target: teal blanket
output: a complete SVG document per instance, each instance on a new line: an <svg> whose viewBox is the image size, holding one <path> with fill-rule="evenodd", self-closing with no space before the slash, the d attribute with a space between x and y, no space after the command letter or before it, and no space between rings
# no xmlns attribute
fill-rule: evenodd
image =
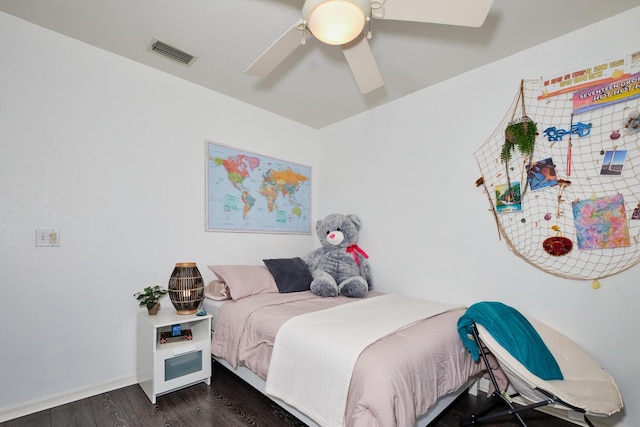
<svg viewBox="0 0 640 427"><path fill-rule="evenodd" d="M457 326L460 337L464 345L471 353L476 362L479 358L479 350L475 341L468 336L473 336L471 326L474 322L483 326L498 343L533 374L544 380L562 380L563 376L556 360L535 329L523 315L513 308L499 302L479 302L468 308L463 316L459 318Z"/></svg>

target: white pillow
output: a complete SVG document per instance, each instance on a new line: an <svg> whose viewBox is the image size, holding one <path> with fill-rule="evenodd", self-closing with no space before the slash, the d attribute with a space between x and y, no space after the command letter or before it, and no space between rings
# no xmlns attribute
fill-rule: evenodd
<svg viewBox="0 0 640 427"><path fill-rule="evenodd" d="M219 280L213 280L205 287L204 292L205 297L210 299L219 301L223 300L227 300L231 299L227 284Z"/></svg>

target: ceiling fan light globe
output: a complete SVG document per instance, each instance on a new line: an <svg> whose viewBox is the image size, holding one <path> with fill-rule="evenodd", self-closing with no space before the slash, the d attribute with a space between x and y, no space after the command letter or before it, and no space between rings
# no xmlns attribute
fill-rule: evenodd
<svg viewBox="0 0 640 427"><path fill-rule="evenodd" d="M327 44L334 45L341 45L349 42L355 39L358 35L362 33L366 20L365 13L359 5L349 0L340 0L312 1L308 0L305 4L305 9L310 9L306 6L311 5L310 11L304 11L307 21L307 25L314 37Z"/></svg>

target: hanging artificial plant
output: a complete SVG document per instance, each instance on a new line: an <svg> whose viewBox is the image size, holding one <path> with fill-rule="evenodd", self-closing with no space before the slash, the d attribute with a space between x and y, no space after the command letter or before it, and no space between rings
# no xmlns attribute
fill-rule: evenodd
<svg viewBox="0 0 640 427"><path fill-rule="evenodd" d="M505 142L502 147L501 156L501 160L503 163L507 163L511 160L512 153L516 147L523 156L530 158L532 155L534 150L535 140L537 133L537 125L529 117L525 116L517 120L508 124L505 131Z"/></svg>
<svg viewBox="0 0 640 427"><path fill-rule="evenodd" d="M505 168L509 191L511 191L511 186L509 170L510 169L509 162L516 147L524 158L524 163L530 164L534 150L535 139L538 134L536 123L526 115L524 100L524 81L521 80L520 92L518 98L521 103L522 116L518 119L514 119L517 106L514 110L511 123L510 121L505 130L505 142L502 147L500 155L501 162L505 164ZM525 182L520 182L523 187L521 198L523 197L527 187Z"/></svg>

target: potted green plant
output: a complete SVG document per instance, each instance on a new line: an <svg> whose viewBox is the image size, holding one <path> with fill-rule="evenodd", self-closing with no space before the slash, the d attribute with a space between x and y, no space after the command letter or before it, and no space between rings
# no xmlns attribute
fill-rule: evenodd
<svg viewBox="0 0 640 427"><path fill-rule="evenodd" d="M511 153L517 148L520 153L528 159L533 154L536 136L537 136L537 124L526 115L518 120L509 123L505 130L505 142L502 148L500 157L502 162L508 163L511 158Z"/></svg>
<svg viewBox="0 0 640 427"><path fill-rule="evenodd" d="M156 315L160 307L159 301L162 297L166 295L168 291L157 285L152 287L147 287L142 291L135 293L134 296L139 303L139 307L145 306L148 310L149 315Z"/></svg>

